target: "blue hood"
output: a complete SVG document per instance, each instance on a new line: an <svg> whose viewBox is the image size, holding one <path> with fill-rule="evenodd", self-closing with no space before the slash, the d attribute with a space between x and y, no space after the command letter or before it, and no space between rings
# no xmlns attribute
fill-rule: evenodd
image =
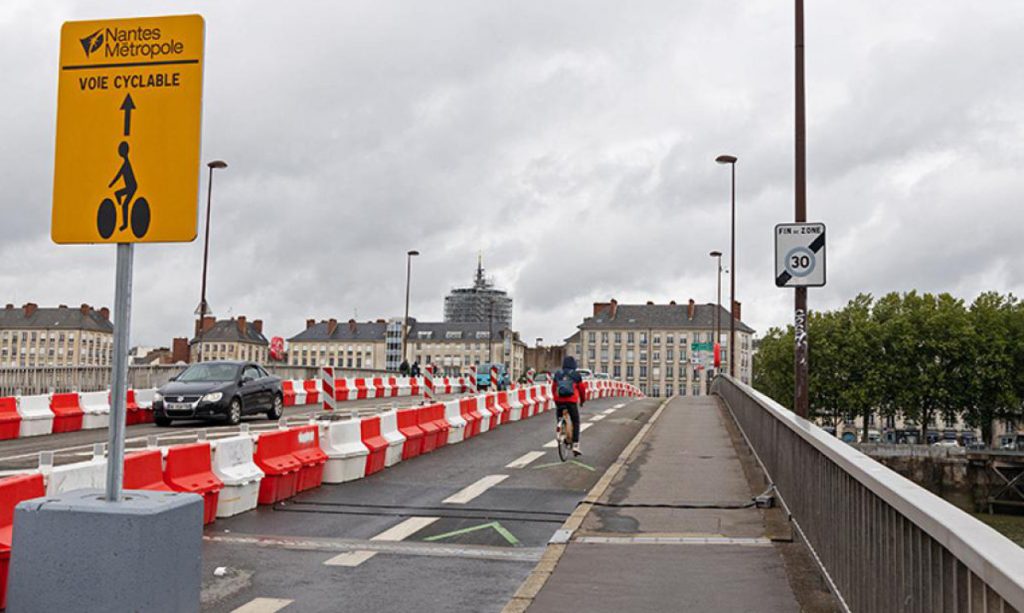
<svg viewBox="0 0 1024 613"><path fill-rule="evenodd" d="M570 356L564 356L562 363L562 370L575 370L577 367L577 363L574 357Z"/></svg>

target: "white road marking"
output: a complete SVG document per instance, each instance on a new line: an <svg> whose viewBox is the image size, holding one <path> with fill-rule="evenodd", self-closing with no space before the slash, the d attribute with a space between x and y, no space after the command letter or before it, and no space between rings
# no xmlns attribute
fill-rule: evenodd
<svg viewBox="0 0 1024 613"><path fill-rule="evenodd" d="M622 408L626 405L624 403L621 403L614 405L610 408L613 409L617 409Z"/></svg>
<svg viewBox="0 0 1024 613"><path fill-rule="evenodd" d="M557 448L558 444L558 440L554 440L550 441L544 445L542 446L545 448Z"/></svg>
<svg viewBox="0 0 1024 613"><path fill-rule="evenodd" d="M332 566L356 567L375 556L376 552L361 550L344 552L325 561L323 565Z"/></svg>
<svg viewBox="0 0 1024 613"><path fill-rule="evenodd" d="M506 468L521 468L525 467L537 459L545 455L545 453L541 451L531 451L510 463L506 465Z"/></svg>
<svg viewBox="0 0 1024 613"><path fill-rule="evenodd" d="M593 425L592 423L584 423L580 425L580 430L581 432L586 431L589 427Z"/></svg>
<svg viewBox="0 0 1024 613"><path fill-rule="evenodd" d="M615 412L617 408L618 407L612 407L602 412L602 414L606 415L610 415L610 414Z"/></svg>
<svg viewBox="0 0 1024 613"><path fill-rule="evenodd" d="M371 538L370 541L401 541L422 529L437 521L440 517L411 517ZM325 561L323 565L333 566L356 567L377 555L377 552L364 550L357 550L342 553Z"/></svg>
<svg viewBox="0 0 1024 613"><path fill-rule="evenodd" d="M400 541L420 530L430 525L440 519L439 517L411 517L391 528L371 538L370 540L379 541Z"/></svg>
<svg viewBox="0 0 1024 613"><path fill-rule="evenodd" d="M468 486L462 490L442 501L445 504L465 504L469 502L482 494L487 490L508 478L508 475L489 475Z"/></svg>
<svg viewBox="0 0 1024 613"><path fill-rule="evenodd" d="M289 599L265 598L259 597L233 610L232 613L273 613L282 609L290 604L294 601Z"/></svg>
<svg viewBox="0 0 1024 613"><path fill-rule="evenodd" d="M603 420L606 416L602 414L599 414L592 416L590 420L592 422L597 422Z"/></svg>

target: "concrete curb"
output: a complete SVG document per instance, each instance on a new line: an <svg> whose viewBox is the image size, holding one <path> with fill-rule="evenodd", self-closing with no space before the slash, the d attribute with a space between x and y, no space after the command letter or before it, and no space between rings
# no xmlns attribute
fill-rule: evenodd
<svg viewBox="0 0 1024 613"><path fill-rule="evenodd" d="M501 613L523 613L528 609L553 572L573 535L579 528L595 502L600 499L659 417L671 398L666 398L619 455L556 533L562 537L559 543L549 543L542 558L503 609Z"/></svg>

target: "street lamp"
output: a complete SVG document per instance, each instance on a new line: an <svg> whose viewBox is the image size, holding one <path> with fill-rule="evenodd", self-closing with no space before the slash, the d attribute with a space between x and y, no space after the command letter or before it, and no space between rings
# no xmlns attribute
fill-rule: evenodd
<svg viewBox="0 0 1024 613"><path fill-rule="evenodd" d="M736 304L735 297L735 277L736 263L735 248L736 244L735 235L735 168L737 157L730 155L719 155L715 161L720 164L728 164L731 168L731 244L730 265L731 269L730 282L730 307L729 312L730 316L729 337L728 349L729 353L729 375L735 378L735 327L736 317L735 308Z"/></svg>
<svg viewBox="0 0 1024 613"><path fill-rule="evenodd" d="M719 342L721 331L720 321L721 307L721 280L722 268L721 259L723 254L716 250L709 253L710 257L717 259L717 307L714 320L714 332L715 338L713 339L712 350Z"/></svg>
<svg viewBox="0 0 1024 613"><path fill-rule="evenodd" d="M411 261L411 257L420 255L420 252L416 250L411 250L407 252L407 273L406 286L405 309L402 332L401 343L401 360L406 360L406 350L408 327L409 299L410 295Z"/></svg>
<svg viewBox="0 0 1024 613"><path fill-rule="evenodd" d="M224 169L228 167L227 163L221 160L214 160L207 164L209 169L208 186L208 198L205 227L203 265L201 287L201 299L199 307L199 318L200 324L198 338L198 351L197 360L201 363L202 357L205 317L208 307L206 295L208 255L209 249L210 219L212 199L212 189L213 171L216 169Z"/></svg>

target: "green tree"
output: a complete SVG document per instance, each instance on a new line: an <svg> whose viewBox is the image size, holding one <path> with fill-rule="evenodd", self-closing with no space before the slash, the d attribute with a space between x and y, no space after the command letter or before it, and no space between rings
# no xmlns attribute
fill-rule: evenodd
<svg viewBox="0 0 1024 613"><path fill-rule="evenodd" d="M982 438L987 444L992 444L994 419L1011 417L1020 400L1014 379L1014 349L1011 345L1011 320L1019 306L1012 295L1006 297L994 292L987 292L978 296L970 307L970 314L972 338L971 343L974 359L971 375L970 397L965 407L966 411L964 417L966 423L981 430Z"/></svg>
<svg viewBox="0 0 1024 613"><path fill-rule="evenodd" d="M792 408L794 400L794 338L792 325L786 330L774 327L768 330L760 341L757 353L753 359L753 384L755 388L784 406Z"/></svg>

